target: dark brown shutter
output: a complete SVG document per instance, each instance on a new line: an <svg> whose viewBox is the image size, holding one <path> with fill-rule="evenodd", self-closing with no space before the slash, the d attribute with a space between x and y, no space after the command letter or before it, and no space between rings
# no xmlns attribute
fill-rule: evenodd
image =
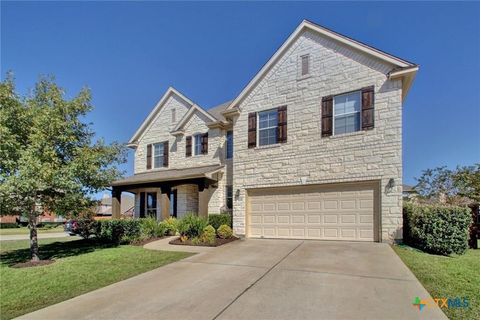
<svg viewBox="0 0 480 320"><path fill-rule="evenodd" d="M166 141L163 146L163 165L164 167L168 167L169 163L169 143L170 142Z"/></svg>
<svg viewBox="0 0 480 320"><path fill-rule="evenodd" d="M201 140L201 154L208 154L208 132L203 134L202 133Z"/></svg>
<svg viewBox="0 0 480 320"><path fill-rule="evenodd" d="M254 112L248 114L248 148L252 148L256 147L256 113Z"/></svg>
<svg viewBox="0 0 480 320"><path fill-rule="evenodd" d="M145 192L141 192L140 195L140 208L139 216L140 218L144 218L145 216Z"/></svg>
<svg viewBox="0 0 480 320"><path fill-rule="evenodd" d="M190 157L192 154L192 136L187 136L186 139L186 157Z"/></svg>
<svg viewBox="0 0 480 320"><path fill-rule="evenodd" d="M277 138L277 142L282 143L286 143L287 141L287 106L280 106L282 107L278 107L278 119Z"/></svg>
<svg viewBox="0 0 480 320"><path fill-rule="evenodd" d="M146 169L148 170L152 168L152 144L148 144L147 147L147 158Z"/></svg>
<svg viewBox="0 0 480 320"><path fill-rule="evenodd" d="M333 96L322 97L322 121L321 125L322 129L322 136L331 136L332 134L332 129L333 107Z"/></svg>
<svg viewBox="0 0 480 320"><path fill-rule="evenodd" d="M362 130L369 130L374 128L374 88L372 85L371 87L363 88L362 91Z"/></svg>

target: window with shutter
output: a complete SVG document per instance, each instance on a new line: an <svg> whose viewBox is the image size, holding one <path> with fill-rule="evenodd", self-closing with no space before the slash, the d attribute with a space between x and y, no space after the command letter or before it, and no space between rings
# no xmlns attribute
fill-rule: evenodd
<svg viewBox="0 0 480 320"><path fill-rule="evenodd" d="M168 167L169 163L169 142L167 141L163 143L163 167Z"/></svg>
<svg viewBox="0 0 480 320"><path fill-rule="evenodd" d="M155 143L157 144L153 144L153 167L155 168L159 168L164 166L164 143Z"/></svg>
<svg viewBox="0 0 480 320"><path fill-rule="evenodd" d="M208 154L208 132L201 135L201 154L205 155Z"/></svg>
<svg viewBox="0 0 480 320"><path fill-rule="evenodd" d="M187 136L186 139L186 157L191 157L192 155L192 136Z"/></svg>
<svg viewBox="0 0 480 320"><path fill-rule="evenodd" d="M152 167L152 144L148 144L147 147L146 167L147 170L150 170Z"/></svg>
<svg viewBox="0 0 480 320"><path fill-rule="evenodd" d="M277 142L282 143L286 143L287 141L287 106L282 106L277 109L278 115L278 127Z"/></svg>
<svg viewBox="0 0 480 320"><path fill-rule="evenodd" d="M333 103L333 119L334 123L333 128L333 134L336 135L354 132L359 131L361 128L360 122L361 122L360 116L361 116L361 91L353 92L335 96Z"/></svg>
<svg viewBox="0 0 480 320"><path fill-rule="evenodd" d="M248 148L252 148L256 147L256 128L257 116L255 112L253 112L248 114Z"/></svg>
<svg viewBox="0 0 480 320"><path fill-rule="evenodd" d="M365 130L369 130L374 128L374 88L375 87L372 86L365 88L362 89L362 129Z"/></svg>
<svg viewBox="0 0 480 320"><path fill-rule="evenodd" d="M333 98L332 96L322 97L322 122L321 124L322 136L331 136L332 134L332 126L333 118L332 120L333 110Z"/></svg>

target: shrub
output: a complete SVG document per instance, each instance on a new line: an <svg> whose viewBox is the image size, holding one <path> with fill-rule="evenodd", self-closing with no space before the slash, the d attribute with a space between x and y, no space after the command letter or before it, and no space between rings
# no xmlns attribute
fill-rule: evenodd
<svg viewBox="0 0 480 320"><path fill-rule="evenodd" d="M217 230L221 225L226 225L232 227L232 222L231 215L229 214L212 214L208 216L208 223Z"/></svg>
<svg viewBox="0 0 480 320"><path fill-rule="evenodd" d="M139 239L141 235L140 221L136 219L128 219L123 220L117 219L110 220L99 221L98 225L96 229L96 236L102 241L109 243L119 244L120 243L129 243Z"/></svg>
<svg viewBox="0 0 480 320"><path fill-rule="evenodd" d="M181 236L186 236L191 239L198 237L202 234L204 229L208 224L206 219L201 217L196 216L190 213L178 221L178 231Z"/></svg>
<svg viewBox="0 0 480 320"><path fill-rule="evenodd" d="M227 239L232 237L233 236L233 232L231 228L227 225L223 224L218 228L217 233L219 237L219 238L223 239Z"/></svg>
<svg viewBox="0 0 480 320"><path fill-rule="evenodd" d="M210 244L214 244L215 243L216 233L214 228L210 225L209 225L204 228L202 233L200 237L201 242Z"/></svg>
<svg viewBox="0 0 480 320"><path fill-rule="evenodd" d="M177 234L178 228L178 220L173 217L169 217L161 222L160 223L161 226L159 226L165 230L164 234L172 236Z"/></svg>
<svg viewBox="0 0 480 320"><path fill-rule="evenodd" d="M82 217L78 219L77 220L77 226L76 230L81 237L87 240L90 236L95 234L96 232L98 222L96 221L91 217Z"/></svg>
<svg viewBox="0 0 480 320"><path fill-rule="evenodd" d="M467 208L450 206L428 205L418 205L410 203L405 203L403 212L404 218L404 242L425 251L436 254L449 255L453 253L462 254L468 249L468 231L471 220L470 210Z"/></svg>
<svg viewBox="0 0 480 320"><path fill-rule="evenodd" d="M150 217L141 219L140 220L141 236L144 238L162 237L164 236L166 232L166 228L165 224L158 223L156 219L152 217Z"/></svg>

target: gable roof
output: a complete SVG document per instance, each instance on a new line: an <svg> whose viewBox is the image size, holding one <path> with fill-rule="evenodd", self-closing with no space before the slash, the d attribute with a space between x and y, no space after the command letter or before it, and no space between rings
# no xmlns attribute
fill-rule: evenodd
<svg viewBox="0 0 480 320"><path fill-rule="evenodd" d="M403 84L403 98L405 97L416 73L418 69L418 65L375 48L336 32L307 20L303 20L302 22L260 70L255 76L225 110L224 115L232 112L238 105L251 91L290 47L294 42L304 31L309 30L315 32L365 53L395 66L392 70L391 74L388 74L389 78L402 77L407 78Z"/></svg>
<svg viewBox="0 0 480 320"><path fill-rule="evenodd" d="M134 145L153 120L154 120L155 116L159 113L163 106L170 96L175 95L182 99L184 101L191 106L196 105L191 100L178 91L172 87L169 87L165 93L147 117L143 122L139 128L128 142L129 145Z"/></svg>
<svg viewBox="0 0 480 320"><path fill-rule="evenodd" d="M209 109L207 111L219 121L227 121L223 114L222 114L233 101L234 100L230 100L228 101L216 106Z"/></svg>
<svg viewBox="0 0 480 320"><path fill-rule="evenodd" d="M182 129L182 128L187 122L190 118L195 112L198 112L202 114L206 117L212 122L216 122L218 120L202 108L195 104L184 114L184 115L180 120L172 131L173 132L177 132Z"/></svg>

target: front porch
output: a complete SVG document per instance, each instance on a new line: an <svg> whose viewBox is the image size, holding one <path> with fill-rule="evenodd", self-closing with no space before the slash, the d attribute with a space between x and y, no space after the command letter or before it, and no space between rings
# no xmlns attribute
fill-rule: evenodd
<svg viewBox="0 0 480 320"><path fill-rule="evenodd" d="M135 202L134 217L138 218L149 217L154 217L158 220L162 220L170 217L182 218L186 213L193 213L207 218L209 210L215 203L219 203L216 198L220 196L218 192L219 182L222 178L224 173L222 165L211 165L207 166L194 168L160 170L138 174L116 181L112 183L112 218L121 218L121 213L120 209L122 192L129 192L135 194Z"/></svg>

